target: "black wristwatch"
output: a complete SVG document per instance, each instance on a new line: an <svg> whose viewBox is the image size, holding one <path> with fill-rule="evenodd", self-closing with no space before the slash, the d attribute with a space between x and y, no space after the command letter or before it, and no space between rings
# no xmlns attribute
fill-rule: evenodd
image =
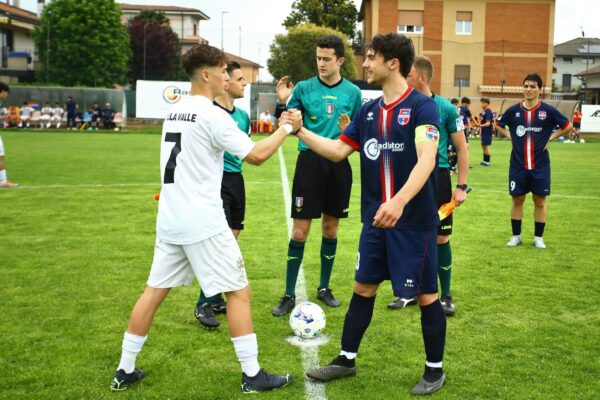
<svg viewBox="0 0 600 400"><path fill-rule="evenodd" d="M457 184L456 187L457 188L462 190L466 192L468 188L468 185L466 184Z"/></svg>

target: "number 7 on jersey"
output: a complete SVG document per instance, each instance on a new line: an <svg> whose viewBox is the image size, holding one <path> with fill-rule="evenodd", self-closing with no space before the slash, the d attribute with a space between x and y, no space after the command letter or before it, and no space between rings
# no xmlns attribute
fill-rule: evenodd
<svg viewBox="0 0 600 400"><path fill-rule="evenodd" d="M165 142L173 142L175 143L171 151L171 153L165 167L163 183L165 184L174 183L174 175L175 169L177 165L176 159L178 155L181 151L181 132L166 132L165 137Z"/></svg>

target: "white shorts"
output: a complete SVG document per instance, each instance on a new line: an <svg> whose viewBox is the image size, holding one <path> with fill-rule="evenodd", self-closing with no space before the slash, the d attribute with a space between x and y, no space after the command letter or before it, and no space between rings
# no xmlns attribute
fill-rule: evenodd
<svg viewBox="0 0 600 400"><path fill-rule="evenodd" d="M0 156L4 156L5 155L4 152L4 147L3 142L1 136L0 137Z"/></svg>
<svg viewBox="0 0 600 400"><path fill-rule="evenodd" d="M192 284L195 276L206 296L210 297L220 293L241 290L249 284L241 252L237 242L230 229L197 243L186 245L177 245L166 243L157 238L155 246L154 257L149 277L147 282L148 286L156 288L170 288Z"/></svg>

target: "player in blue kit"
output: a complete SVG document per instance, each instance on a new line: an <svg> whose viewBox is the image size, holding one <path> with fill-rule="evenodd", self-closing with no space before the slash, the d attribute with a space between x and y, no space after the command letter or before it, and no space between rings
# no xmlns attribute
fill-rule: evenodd
<svg viewBox="0 0 600 400"><path fill-rule="evenodd" d="M542 238L545 226L547 212L546 205L546 197L550 195L550 159L547 147L551 141L569 132L572 126L568 118L563 115L555 108L544 102L540 101L540 95L542 88L542 78L535 73L526 76L523 82L524 101L509 107L496 123L497 130L512 142L512 148L509 173L509 193L512 197L511 220L513 237L508 241L507 246L512 247L522 244L521 230L523 211L523 206L527 193L531 192L534 204L534 218L535 222L534 241L535 248L546 249L545 243ZM555 126L561 127L553 133ZM510 133L504 128L509 127Z"/></svg>
<svg viewBox="0 0 600 400"><path fill-rule="evenodd" d="M478 126L481 128L481 145L483 153L483 161L479 164L482 166L490 166L491 160L491 150L493 130L493 111L489 108L490 104L490 100L486 97L481 98L482 111L480 115L480 122Z"/></svg>
<svg viewBox="0 0 600 400"><path fill-rule="evenodd" d="M356 375L355 360L360 344L372 318L377 290L382 281L391 280L395 295L400 297L417 296L421 311L421 324L425 346L426 358L424 375L410 393L418 395L430 394L440 389L445 381L442 362L445 343L446 319L442 306L437 296L437 257L436 238L439 221L437 214L435 169L438 146L440 117L435 101L409 87L406 79L415 58L412 40L394 33L374 37L363 66L367 72L368 82L382 85L383 96L365 104L337 140L321 137L303 127L298 134L299 138L319 154L335 162L343 161L354 151L360 152L361 178L361 219L363 224L355 269L355 287L345 319L339 356L326 366L308 371L307 376L320 382Z"/></svg>

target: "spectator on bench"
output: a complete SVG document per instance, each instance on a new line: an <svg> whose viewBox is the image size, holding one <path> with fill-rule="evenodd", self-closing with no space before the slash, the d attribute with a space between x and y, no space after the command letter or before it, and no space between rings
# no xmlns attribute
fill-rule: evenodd
<svg viewBox="0 0 600 400"><path fill-rule="evenodd" d="M111 107L110 103L106 103L104 108L101 111L101 117L103 125L105 129L111 130L115 127L113 126L115 125L113 121L115 113L115 110Z"/></svg>

